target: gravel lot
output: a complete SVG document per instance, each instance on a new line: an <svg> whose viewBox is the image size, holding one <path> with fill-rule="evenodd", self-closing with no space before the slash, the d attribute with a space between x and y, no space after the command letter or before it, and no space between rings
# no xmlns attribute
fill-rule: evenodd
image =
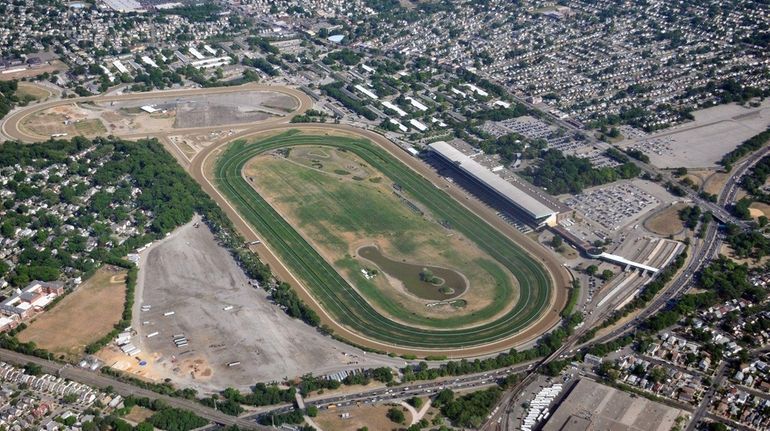
<svg viewBox="0 0 770 431"><path fill-rule="evenodd" d="M747 108L734 104L722 105L693 112L695 120L675 127L663 130L650 136L629 141L625 141L620 145L624 148L636 148L648 154L653 165L662 168L673 168L683 166L689 168L710 167L715 165L724 154L732 150L745 140L765 130L770 124L770 102L766 101L758 108Z"/></svg>
<svg viewBox="0 0 770 431"><path fill-rule="evenodd" d="M148 360L149 375L172 379L176 384L206 392L232 387L244 389L255 383L296 377L308 372L321 375L336 371L395 363L394 359L368 354L323 336L300 321L289 318L279 307L269 302L266 291L248 286L247 279L226 250L218 246L211 232L202 224L196 229L191 222L142 252L133 327L139 332L132 342L142 350L141 358ZM174 336L182 334L188 339L189 345L178 349L173 341ZM147 311L141 311L142 305L152 307ZM240 365L229 367L229 363L237 361Z"/></svg>

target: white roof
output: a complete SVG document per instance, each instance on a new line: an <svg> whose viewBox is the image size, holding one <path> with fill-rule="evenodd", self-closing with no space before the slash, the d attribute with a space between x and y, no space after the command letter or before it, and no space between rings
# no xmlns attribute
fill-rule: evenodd
<svg viewBox="0 0 770 431"><path fill-rule="evenodd" d="M446 159L454 163L461 169L476 179L499 193L512 203L536 219L546 218L555 214L557 212L519 188L495 174L485 167L464 154L446 142L439 141L428 145L434 151Z"/></svg>

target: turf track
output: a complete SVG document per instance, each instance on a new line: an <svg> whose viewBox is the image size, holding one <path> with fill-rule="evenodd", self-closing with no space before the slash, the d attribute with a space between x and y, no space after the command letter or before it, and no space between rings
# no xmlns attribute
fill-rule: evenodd
<svg viewBox="0 0 770 431"><path fill-rule="evenodd" d="M233 142L218 160L214 171L218 187L299 279L328 313L341 324L370 339L402 347L430 349L441 349L476 346L501 340L514 335L538 319L547 307L552 290L550 279L543 266L513 242L473 214L451 197L376 145L365 139L356 139L347 137L304 135L291 131L249 144L243 141ZM462 233L515 275L520 287L519 300L508 313L495 320L469 328L426 329L413 327L396 322L380 314L361 297L251 186L242 176L243 167L250 159L264 152L297 145L316 145L343 148L353 152L413 196L417 197L436 217L450 221L452 228Z"/></svg>

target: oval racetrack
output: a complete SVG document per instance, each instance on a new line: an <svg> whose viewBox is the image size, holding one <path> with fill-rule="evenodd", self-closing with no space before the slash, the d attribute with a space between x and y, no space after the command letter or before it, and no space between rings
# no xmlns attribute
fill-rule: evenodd
<svg viewBox="0 0 770 431"><path fill-rule="evenodd" d="M553 292L551 280L545 268L515 243L475 215L443 191L396 159L385 150L364 138L300 134L295 130L249 143L237 141L229 145L217 161L214 174L218 188L262 237L269 246L303 283L327 314L343 326L368 339L396 347L442 350L484 345L512 337L537 321L547 309ZM353 152L421 202L437 217L449 221L452 227L466 236L511 272L517 279L520 291L518 301L509 312L492 321L466 328L426 329L406 325L392 320L380 314L321 257L310 244L257 193L242 175L243 168L250 159L264 152L298 145L318 145L342 148Z"/></svg>

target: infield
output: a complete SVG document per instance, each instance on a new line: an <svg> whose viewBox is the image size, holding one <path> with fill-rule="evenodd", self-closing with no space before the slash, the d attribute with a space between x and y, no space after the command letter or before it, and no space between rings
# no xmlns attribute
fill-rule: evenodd
<svg viewBox="0 0 770 431"><path fill-rule="evenodd" d="M214 169L218 187L271 248L302 282L303 287L312 295L314 304L324 315L363 337L385 345L429 349L443 349L485 345L510 338L537 322L548 307L553 288L550 276L543 266L515 243L476 216L458 202L395 158L384 149L366 139L347 136L303 135L295 130L249 143L236 141L220 156ZM518 283L519 291L509 308L489 320L470 323L469 319L441 325L423 315L409 314L410 322L406 323L388 317L378 310L384 303L373 304L359 292L362 286L352 280L353 286L288 222L254 189L243 170L250 161L262 153L300 146L309 146L344 149L353 153L368 167L381 174L382 182L395 183L406 196L415 197L415 205L446 225L457 235L461 235L497 264L483 269L494 274L493 266L498 266L513 275ZM351 179L338 182L379 183L365 179L355 180Z"/></svg>
<svg viewBox="0 0 770 431"><path fill-rule="evenodd" d="M452 228L451 222L435 215L423 202L352 152L334 148L300 146L271 152L252 159L246 166L244 173L257 192L292 226L371 304L381 313L401 322L422 327L449 328L475 325L494 318L514 305L517 291L512 276L463 234ZM450 300L456 297L455 293L463 293L465 307L456 307ZM393 260L384 259L371 252L371 248L380 249Z"/></svg>

